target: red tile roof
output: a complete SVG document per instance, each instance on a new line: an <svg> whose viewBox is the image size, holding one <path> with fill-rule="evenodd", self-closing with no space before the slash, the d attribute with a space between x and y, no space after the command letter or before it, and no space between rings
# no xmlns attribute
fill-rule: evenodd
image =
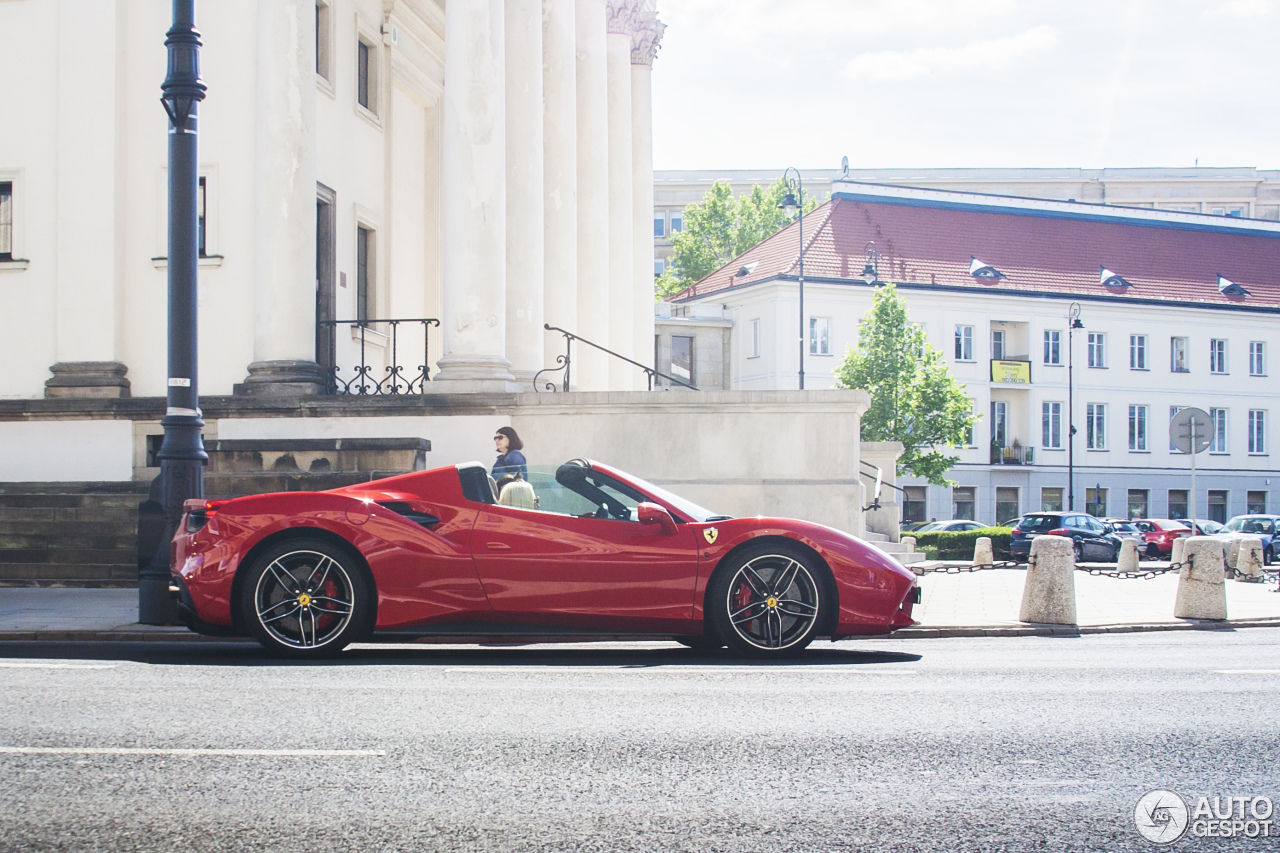
<svg viewBox="0 0 1280 853"><path fill-rule="evenodd" d="M805 279L863 281L865 243L874 241L879 252L879 279L927 287L1128 300L1280 310L1280 227L1273 223L1062 202L1038 202L964 193L908 192L893 188L838 184L833 199L805 216ZM701 298L713 292L781 278L795 279L799 271L799 223L793 223L676 296L677 301ZM978 280L969 274L970 260L975 256L1007 276L1002 280ZM1125 277L1132 288L1101 287L1099 274L1102 266ZM1250 296L1224 295L1216 287L1219 274L1249 290ZM750 274L737 279L733 274L750 262L758 264Z"/></svg>

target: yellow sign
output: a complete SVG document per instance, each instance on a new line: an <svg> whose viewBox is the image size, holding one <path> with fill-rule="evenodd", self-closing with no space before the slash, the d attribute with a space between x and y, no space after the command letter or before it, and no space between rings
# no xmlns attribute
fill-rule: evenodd
<svg viewBox="0 0 1280 853"><path fill-rule="evenodd" d="M995 360L994 358L991 362L991 381L999 383L1014 384L1031 384L1031 361Z"/></svg>

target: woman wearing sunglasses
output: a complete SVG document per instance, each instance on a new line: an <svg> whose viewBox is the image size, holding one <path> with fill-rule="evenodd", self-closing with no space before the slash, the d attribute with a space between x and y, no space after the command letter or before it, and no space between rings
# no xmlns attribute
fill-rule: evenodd
<svg viewBox="0 0 1280 853"><path fill-rule="evenodd" d="M501 478L505 474L517 474L526 481L528 477L526 459L522 453L523 443L514 429L508 426L504 426L497 429L494 436L495 446L498 456L492 469L492 477L496 480Z"/></svg>

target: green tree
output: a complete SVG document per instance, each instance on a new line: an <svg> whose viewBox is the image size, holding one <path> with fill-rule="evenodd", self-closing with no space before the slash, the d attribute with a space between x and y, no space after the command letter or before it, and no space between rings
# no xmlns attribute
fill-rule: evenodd
<svg viewBox="0 0 1280 853"><path fill-rule="evenodd" d="M862 439L868 441L901 441L905 448L896 468L899 474L909 473L939 485L955 485L944 476L960 457L944 453L938 448L959 446L971 432L975 419L965 387L952 377L941 353L927 342L922 329L909 321L907 307L892 283L876 288L871 309L860 321L858 346L848 351L838 373L837 387L868 390L871 398L870 408L862 417Z"/></svg>
<svg viewBox="0 0 1280 853"><path fill-rule="evenodd" d="M790 221L779 205L788 190L782 178L768 188L756 186L735 199L729 183L716 181L701 202L690 205L684 209L683 230L672 235L673 252L669 268L657 279L656 292L659 299L672 296L714 271L783 228ZM818 202L807 192L804 204L806 213L814 209Z"/></svg>

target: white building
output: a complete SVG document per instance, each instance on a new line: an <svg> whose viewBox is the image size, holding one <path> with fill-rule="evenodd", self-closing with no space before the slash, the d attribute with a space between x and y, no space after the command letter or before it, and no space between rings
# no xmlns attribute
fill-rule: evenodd
<svg viewBox="0 0 1280 853"><path fill-rule="evenodd" d="M653 358L650 67L663 29L650 0L519 0L443 3L436 0L222 0L199 3L202 73L209 92L200 107L201 251L199 286L201 393L211 395L324 392L335 368L342 383L361 362L381 378L394 348L410 379L425 363L442 392L526 389L535 372L553 363L561 338L542 329L549 322L642 362ZM0 325L0 398L163 396L165 392L166 118L159 102L171 8L167 0L27 0L0 4L0 107ZM594 390L644 388L640 371L587 351L574 366L577 386Z"/></svg>
<svg viewBox="0 0 1280 853"><path fill-rule="evenodd" d="M1067 506L1069 427L1074 422L1075 507L1104 515L1181 516L1189 512L1188 457L1170 450L1168 419L1179 407L1200 406L1214 418L1214 444L1198 458L1197 513L1220 520L1238 513L1280 509L1280 468L1272 457L1273 419L1280 416L1274 360L1280 341L1280 223L1240 218L835 182L831 202L805 217L805 388L830 388L843 354L857 342L858 322L870 305L875 275L862 275L868 262L898 287L931 343L945 354L955 377L966 384L981 418L951 475L955 489L903 478L908 518L970 517L994 523L1030 511ZM795 223L675 298L673 315L725 317L734 323L730 355L732 389L797 388L799 367L799 235ZM1069 332L1068 311L1077 302L1083 328ZM974 259L998 272L973 275ZM1073 389L1067 386L1070 354L1074 354ZM1104 282L1103 267L1123 277Z"/></svg>

